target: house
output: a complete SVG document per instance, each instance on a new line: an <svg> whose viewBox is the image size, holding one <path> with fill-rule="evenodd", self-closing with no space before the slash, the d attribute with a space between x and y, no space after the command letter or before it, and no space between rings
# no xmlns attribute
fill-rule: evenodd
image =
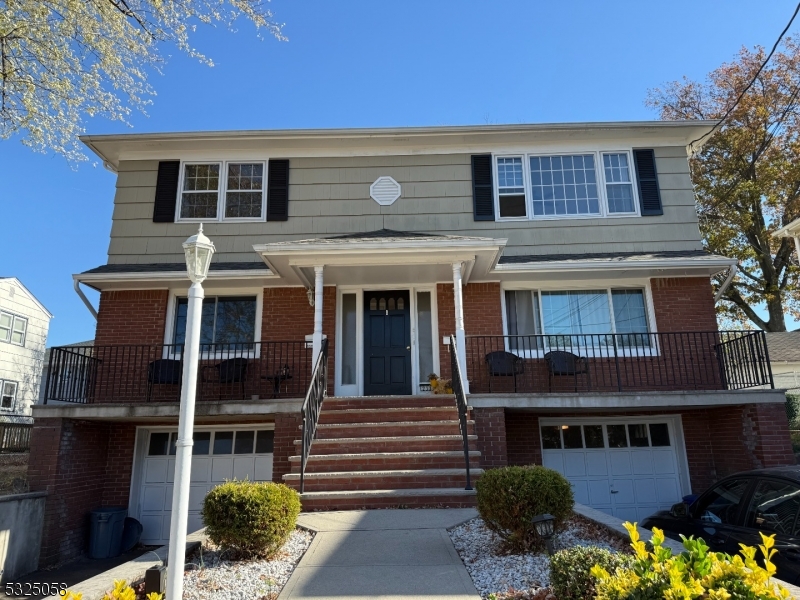
<svg viewBox="0 0 800 600"><path fill-rule="evenodd" d="M390 506L469 505L475 501L466 479L479 477L483 469L511 464L543 464L563 472L573 483L576 500L624 518L639 519L738 470L793 462L782 391L772 389L763 332L718 332L710 277L734 268L736 260L706 253L702 247L687 159L687 145L712 129L711 121L317 130L210 132L84 136L83 141L118 176L107 263L74 275L76 291L92 288L101 292L93 348L52 348L46 404L34 408L30 489L49 491L41 560L44 566L79 555L85 542L87 512L100 505L121 505L144 524L144 543L164 543L168 536L188 287L182 243L202 225L216 247L204 290L189 530L199 527L201 498L215 483L234 477L282 482L302 488L305 509ZM431 373L453 382L456 395L430 394Z"/></svg>
<svg viewBox="0 0 800 600"><path fill-rule="evenodd" d="M783 389L795 394L800 393L800 330L791 332L767 332L766 337L770 363L776 388Z"/></svg>
<svg viewBox="0 0 800 600"><path fill-rule="evenodd" d="M53 316L16 277L0 277L0 421L28 421L31 414L31 407L36 401L40 393L41 372L50 320Z"/></svg>

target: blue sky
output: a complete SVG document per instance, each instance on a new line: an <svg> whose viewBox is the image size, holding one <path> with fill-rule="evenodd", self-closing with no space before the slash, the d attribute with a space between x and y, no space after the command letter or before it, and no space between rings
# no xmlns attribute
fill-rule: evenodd
<svg viewBox="0 0 800 600"><path fill-rule="evenodd" d="M213 69L166 48L171 56L162 76L153 75L151 81L158 93L146 116L133 115L133 129L98 119L87 122L86 132L99 133L240 129L397 126L653 119L656 115L642 104L647 89L684 76L699 78L734 56L741 46L771 45L790 17L795 3L782 0L753 4L752 0L644 2L638 1L569 2L515 1L372 1L272 0L277 21L284 22L288 43L266 37L261 42L247 23L240 23L238 32L200 27L194 45L214 59ZM54 313L48 345L60 345L94 337L94 320L73 291L71 275L105 263L111 222L115 176L101 167L83 163L75 170L58 156L34 154L15 140L0 142L0 205L5 226L0 241L0 275L15 275Z"/></svg>

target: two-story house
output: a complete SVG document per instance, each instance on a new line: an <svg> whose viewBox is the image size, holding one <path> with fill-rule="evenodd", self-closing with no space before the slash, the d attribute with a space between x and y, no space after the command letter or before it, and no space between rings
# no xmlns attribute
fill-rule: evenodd
<svg viewBox="0 0 800 600"><path fill-rule="evenodd" d="M200 528L199 505L210 486L232 477L301 484L305 509L471 504L474 492L466 486L467 464L473 481L483 469L510 464L543 464L563 472L574 485L576 500L625 518L639 519L738 470L793 462L782 392L774 391L762 332L718 332L710 277L731 271L736 260L703 251L687 159L687 144L710 130L711 122L636 122L376 129L213 132L86 136L84 141L118 177L107 263L74 275L76 285L101 291L94 347L52 349L46 405L35 407L30 489L49 490L42 564L56 562L81 553L88 511L100 505L123 505L144 524L146 544L167 541L188 287L181 244L202 225L217 249L205 285L189 529ZM430 373L451 380L457 366L456 395L431 394ZM462 425L458 405L464 391L470 408ZM318 410L324 382L328 395Z"/></svg>
<svg viewBox="0 0 800 600"><path fill-rule="evenodd" d="M16 277L0 277L0 421L30 421L31 407L39 397L42 365L44 358L49 325L52 315L32 293Z"/></svg>

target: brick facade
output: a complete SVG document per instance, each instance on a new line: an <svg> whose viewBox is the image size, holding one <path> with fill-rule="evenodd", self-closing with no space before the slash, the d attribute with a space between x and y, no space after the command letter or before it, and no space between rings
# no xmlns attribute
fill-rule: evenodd
<svg viewBox="0 0 800 600"><path fill-rule="evenodd" d="M658 330L665 332L696 331L718 331L713 294L710 279L706 277L688 277L686 278L651 278L651 289L654 311Z"/></svg>
<svg viewBox="0 0 800 600"><path fill-rule="evenodd" d="M291 471L291 466L288 457L299 454L299 450L294 443L295 440L301 439L301 432L299 428L302 424L302 420L299 414L295 413L277 415L275 421L274 447L273 454L273 481L277 483L283 483L282 477Z"/></svg>
<svg viewBox="0 0 800 600"><path fill-rule="evenodd" d="M164 342L168 298L169 290L127 290L101 292L95 337L95 346L147 344L160 344Z"/></svg>
<svg viewBox="0 0 800 600"><path fill-rule="evenodd" d="M471 414L475 424L475 432L478 437L477 446L481 454L481 468L502 467L508 465L507 450L507 444L506 421L503 408L473 408Z"/></svg>

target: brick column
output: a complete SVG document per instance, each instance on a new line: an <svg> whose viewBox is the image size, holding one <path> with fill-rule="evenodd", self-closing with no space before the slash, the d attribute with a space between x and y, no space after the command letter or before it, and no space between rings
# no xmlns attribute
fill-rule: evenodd
<svg viewBox="0 0 800 600"><path fill-rule="evenodd" d="M517 466L542 465L542 457L539 432L538 416L534 414L523 412L506 413L506 428L507 442L508 464Z"/></svg>
<svg viewBox="0 0 800 600"><path fill-rule="evenodd" d="M504 408L473 408L472 417L475 422L475 432L478 437L477 446L481 453L481 467L488 468L507 466L506 424Z"/></svg>
<svg viewBox="0 0 800 600"><path fill-rule="evenodd" d="M273 456L273 482L279 483L283 483L283 475L291 472L291 466L288 457L300 454L300 448L294 445L294 441L301 439L301 430L302 420L299 413L280 414L276 416L275 423L274 445Z"/></svg>

